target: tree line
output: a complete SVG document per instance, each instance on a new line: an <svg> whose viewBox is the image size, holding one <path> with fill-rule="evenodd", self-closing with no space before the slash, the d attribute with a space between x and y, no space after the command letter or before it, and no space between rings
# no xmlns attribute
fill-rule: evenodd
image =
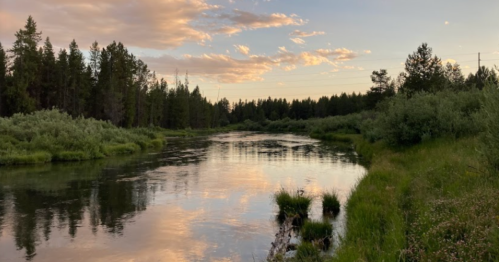
<svg viewBox="0 0 499 262"><path fill-rule="evenodd" d="M107 120L118 126L127 127L156 126L175 129L192 128L208 128L243 122L246 118L254 121L277 120L286 118L297 119L320 118L329 116L344 115L374 109L379 102L400 92L409 97L419 92L435 92L447 89L461 91L476 88L481 89L487 81L497 81L497 76L494 70L481 66L476 73L464 77L458 64L443 64L440 58L432 55L432 50L425 42L412 54L408 56L405 65L405 72L400 73L396 79L389 78L387 70L372 71L371 79L374 85L364 94L358 93L324 96L316 100L311 99L291 100L271 98L237 102L232 104L225 98L213 103L202 96L198 85L191 92L187 72L184 82L180 81L176 72L175 82L170 88L164 79L157 79L154 72L150 70L146 64L128 51L123 44L114 42L102 48L95 41L90 47L90 54L87 63L75 40L70 43L68 49L60 49L57 56L48 36L45 40L42 47L38 47L42 38L35 21L30 15L23 29L15 33L16 39L11 49L5 51L0 42L0 116L10 116L16 113L29 113L37 110L57 108L66 112L75 117L81 116Z"/></svg>

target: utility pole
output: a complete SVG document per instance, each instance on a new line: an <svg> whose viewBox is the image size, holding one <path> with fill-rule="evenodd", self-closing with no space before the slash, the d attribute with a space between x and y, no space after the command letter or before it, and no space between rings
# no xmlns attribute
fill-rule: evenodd
<svg viewBox="0 0 499 262"><path fill-rule="evenodd" d="M481 62L480 57L480 51L478 54L478 71L480 71L480 60Z"/></svg>

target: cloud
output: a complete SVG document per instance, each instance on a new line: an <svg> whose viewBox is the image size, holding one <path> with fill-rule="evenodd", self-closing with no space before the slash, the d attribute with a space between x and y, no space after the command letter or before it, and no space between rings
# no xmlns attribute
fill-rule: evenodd
<svg viewBox="0 0 499 262"><path fill-rule="evenodd" d="M249 47L242 45L234 45L234 46L236 49L236 51L244 55L248 55L250 50Z"/></svg>
<svg viewBox="0 0 499 262"><path fill-rule="evenodd" d="M7 10L18 17L23 17L24 21L30 13L38 24L38 29L44 32L44 36L50 36L54 42L68 44L74 38L85 46L97 39L101 43L109 43L114 40L123 42L127 45L146 48L162 49L175 48L186 42L198 42L212 39L208 33L196 28L192 23L202 18L203 13L220 9L219 6L207 4L205 0L166 0L162 1L148 0L135 1L125 0L100 1L96 0L72 0L68 1L58 0L33 1L27 0L16 0L3 4L2 9ZM25 24L16 25L19 29Z"/></svg>
<svg viewBox="0 0 499 262"><path fill-rule="evenodd" d="M373 52L370 50L364 50L364 53L366 54L370 54Z"/></svg>
<svg viewBox="0 0 499 262"><path fill-rule="evenodd" d="M305 44L305 40L304 40L300 38L290 38L290 40L296 44L301 45Z"/></svg>
<svg viewBox="0 0 499 262"><path fill-rule="evenodd" d="M166 75L171 74L177 67L180 71L189 70L189 75L212 79L222 83L239 83L249 81L263 81L262 75L271 71L275 68L280 68L285 71L290 71L296 69L298 65L307 66L314 66L324 64L335 66L344 61L350 60L357 57L357 53L345 48L339 48L334 50L326 49L321 49L298 53L289 52L285 47L280 47L277 54L268 56L258 55L249 55L249 47L247 57L242 59L236 59L227 54L204 54L200 56L184 55L180 59L169 55L165 55L158 57L140 57L150 68L154 68L158 73ZM245 50L243 45L235 46L237 51Z"/></svg>
<svg viewBox="0 0 499 262"><path fill-rule="evenodd" d="M151 68L155 68L159 72L173 72L177 67L180 70L189 70L189 74L195 76L201 76L217 80L222 83L237 83L247 81L258 81L262 80L261 75L272 70L273 66L277 65L277 62L268 57L260 56L250 56L245 59L236 59L224 54L205 54L201 56L196 56L184 57L179 59L169 55L165 55L158 57L141 57Z"/></svg>
<svg viewBox="0 0 499 262"><path fill-rule="evenodd" d="M278 47L280 53L281 52L288 52L286 48L287 47L281 46L283 47Z"/></svg>
<svg viewBox="0 0 499 262"><path fill-rule="evenodd" d="M453 59L448 58L450 59L447 59L443 61L442 62L443 66L444 65L448 64L446 63L455 64L457 61Z"/></svg>
<svg viewBox="0 0 499 262"><path fill-rule="evenodd" d="M229 21L232 26L248 29L268 28L273 27L278 27L294 25L302 25L307 22L297 17L292 15L288 16L284 14L280 13L273 13L269 15L265 14L256 14L249 12L235 9L229 14L223 14L218 16L218 18L224 19Z"/></svg>
<svg viewBox="0 0 499 262"><path fill-rule="evenodd" d="M295 30L289 34L290 36L303 37L309 37L319 35L323 35L326 33L322 31L317 31L309 32L309 33L298 30Z"/></svg>
<svg viewBox="0 0 499 262"><path fill-rule="evenodd" d="M184 55L182 58L176 58L169 55L165 55L158 57L141 57L142 60L161 74L171 74L177 67L180 71L189 70L189 75L213 79L222 83L238 83L248 81L259 81L263 80L262 75L273 70L275 68L281 68L282 70L289 71L296 69L298 65L307 66L314 66L324 64L335 66L344 61L350 60L357 57L357 53L345 48L341 48L333 50L325 49L321 49L297 53L290 52L281 46L278 53L270 56L256 55L249 55L243 59L237 59L225 54L206 54L199 56Z"/></svg>
<svg viewBox="0 0 499 262"><path fill-rule="evenodd" d="M161 50L176 48L186 43L198 43L203 46L210 46L206 43L212 40L213 36L219 34L231 36L244 30L295 25L303 25L305 21L296 16L279 13L261 14L238 10L227 11L218 5L209 4L207 0L112 0L108 1L92 0L17 0L4 2L0 11L0 41L12 42L16 31L24 26L28 15L32 15L44 37L49 35L54 45L67 46L74 38L83 49L96 40L105 45L117 40L128 46Z"/></svg>

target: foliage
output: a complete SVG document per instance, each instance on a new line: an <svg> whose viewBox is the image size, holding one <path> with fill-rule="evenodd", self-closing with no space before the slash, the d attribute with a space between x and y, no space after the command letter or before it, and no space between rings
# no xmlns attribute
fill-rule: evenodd
<svg viewBox="0 0 499 262"><path fill-rule="evenodd" d="M338 194L334 191L330 191L332 192L327 192L323 193L322 198L322 203L323 213L331 214L336 215L340 212L340 203L338 198Z"/></svg>
<svg viewBox="0 0 499 262"><path fill-rule="evenodd" d="M482 97L483 105L483 112L484 110L483 118L485 129L482 138L481 152L483 156L488 162L489 165L496 173L499 169L499 121L498 123L499 115L499 92L498 85L492 82L488 82L484 90L483 99Z"/></svg>
<svg viewBox="0 0 499 262"><path fill-rule="evenodd" d="M163 135L158 131L154 131L143 128L127 130L117 127L107 122L79 117L74 119L66 113L62 113L56 110L38 111L31 114L16 114L9 118L0 118L0 164L24 164L57 161L76 161L99 158L110 155L133 153L148 148L162 146L165 141L159 138Z"/></svg>
<svg viewBox="0 0 499 262"><path fill-rule="evenodd" d="M362 127L364 136L371 141L383 139L388 143L392 145L412 145L431 138L446 136L461 137L467 135L476 134L482 130L482 123L479 118L480 102L481 93L477 90L472 90L465 92L455 92L445 91L434 94L430 93L419 93L415 94L409 100L402 95L398 95L387 101L386 108L377 115L376 119L364 122Z"/></svg>
<svg viewBox="0 0 499 262"><path fill-rule="evenodd" d="M279 208L279 215L285 215L289 217L293 216L298 215L303 218L308 216L308 212L312 201L312 197L303 194L299 192L294 193L290 193L283 189L282 189L274 194L274 198Z"/></svg>

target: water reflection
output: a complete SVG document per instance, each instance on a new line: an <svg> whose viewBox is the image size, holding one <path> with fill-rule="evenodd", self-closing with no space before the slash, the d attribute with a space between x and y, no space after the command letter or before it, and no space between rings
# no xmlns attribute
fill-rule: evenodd
<svg viewBox="0 0 499 262"><path fill-rule="evenodd" d="M244 132L237 132L202 138L171 140L162 151L126 157L86 162L0 169L0 261L54 261L70 258L76 261L119 261L133 259L141 261L243 261L264 259L278 225L274 220L276 211L271 196L278 188L302 188L317 196L325 189L339 189L343 203L349 191L364 171L350 145L327 144L296 135L273 135ZM312 216L320 216L320 200L312 207ZM344 216L340 216L334 223L340 232Z"/></svg>

